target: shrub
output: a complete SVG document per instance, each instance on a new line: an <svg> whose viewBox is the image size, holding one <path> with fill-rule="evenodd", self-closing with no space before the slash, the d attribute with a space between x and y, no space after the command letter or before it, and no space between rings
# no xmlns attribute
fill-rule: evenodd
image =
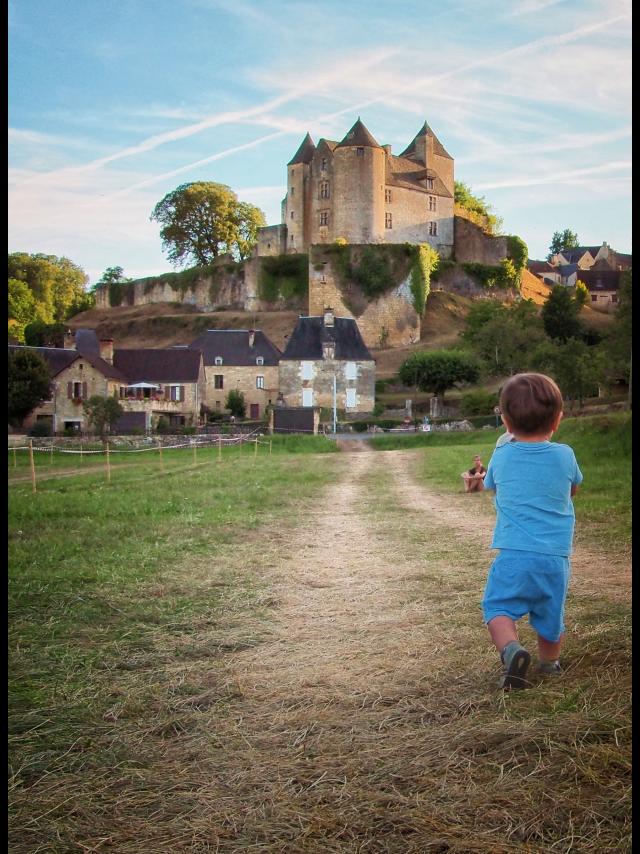
<svg viewBox="0 0 640 854"><path fill-rule="evenodd" d="M38 419L28 432L28 435L32 437L47 437L52 436L52 419Z"/></svg>
<svg viewBox="0 0 640 854"><path fill-rule="evenodd" d="M462 395L460 401L460 411L462 415L466 416L485 415L491 413L493 409L498 403L498 395L487 391L483 389L473 390Z"/></svg>

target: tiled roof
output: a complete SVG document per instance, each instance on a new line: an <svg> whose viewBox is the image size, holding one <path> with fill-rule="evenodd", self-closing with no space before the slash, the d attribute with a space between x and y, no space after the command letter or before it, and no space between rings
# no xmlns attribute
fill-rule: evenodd
<svg viewBox="0 0 640 854"><path fill-rule="evenodd" d="M538 275L544 273L557 272L558 268L554 267L550 263L546 261L534 260L529 260L527 264L527 269L531 272Z"/></svg>
<svg viewBox="0 0 640 854"><path fill-rule="evenodd" d="M215 357L222 357L222 365L243 366L256 366L256 357L263 357L265 366L278 366L282 353L261 330L254 330L253 346L249 347L251 330L219 330L215 329L206 331L189 345L189 350L197 350L202 352L204 364L208 366L215 365Z"/></svg>
<svg viewBox="0 0 640 854"><path fill-rule="evenodd" d="M316 147L309 133L307 133L294 156L287 165L292 165L300 163L309 163L311 160L316 149Z"/></svg>
<svg viewBox="0 0 640 854"><path fill-rule="evenodd" d="M589 291L612 290L617 290L619 286L620 275L620 271L614 270L578 270L577 280L583 282Z"/></svg>
<svg viewBox="0 0 640 854"><path fill-rule="evenodd" d="M400 157L406 157L410 159L416 159L416 142L419 138L428 134L432 136L433 140L434 153L449 159L453 159L444 148L435 134L425 121L422 127L407 148L401 153Z"/></svg>
<svg viewBox="0 0 640 854"><path fill-rule="evenodd" d="M569 263L571 264L559 265L556 269L560 272L560 276L567 277L571 275L576 272L579 268L576 263Z"/></svg>
<svg viewBox="0 0 640 854"><path fill-rule="evenodd" d="M335 344L335 359L340 360L365 361L374 361L363 340L355 320L350 318L334 318L334 326L325 326L323 316L301 316L287 344L281 360L321 360L323 356L322 341L333 340Z"/></svg>
<svg viewBox="0 0 640 854"><path fill-rule="evenodd" d="M201 356L200 351L196 351L186 348L142 349L118 349L114 351L114 365L130 384L138 382L177 383L194 383L198 380Z"/></svg>
<svg viewBox="0 0 640 854"><path fill-rule="evenodd" d="M387 159L387 167L385 181L390 186L398 186L431 194L451 198L452 195L436 172L432 169L422 168L416 168L416 162L403 157L393 155ZM426 188L426 181L428 177L434 179L433 188Z"/></svg>
<svg viewBox="0 0 640 854"><path fill-rule="evenodd" d="M92 355L100 358L100 346L98 337L94 329L81 328L76 330L74 334L75 340L75 349L84 356Z"/></svg>
<svg viewBox="0 0 640 854"><path fill-rule="evenodd" d="M40 355L47 363L52 378L70 365L77 359L81 358L80 354L75 350L52 347L35 347L19 345L9 345L9 352L26 351L34 352Z"/></svg>
<svg viewBox="0 0 640 854"><path fill-rule="evenodd" d="M347 133L344 138L336 147L346 147L351 146L381 148L381 147L368 130L359 118Z"/></svg>
<svg viewBox="0 0 640 854"><path fill-rule="evenodd" d="M561 250L559 254L560 254L565 258L568 263L577 263L586 253L592 254L589 249L581 247L577 247L579 248Z"/></svg>

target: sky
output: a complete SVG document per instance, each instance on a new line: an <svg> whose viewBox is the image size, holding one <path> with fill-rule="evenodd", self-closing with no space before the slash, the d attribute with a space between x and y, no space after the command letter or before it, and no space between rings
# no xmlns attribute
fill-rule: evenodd
<svg viewBox="0 0 640 854"><path fill-rule="evenodd" d="M280 203L286 191L286 166L306 134L340 141L359 116L378 142L400 154L426 120L455 162L455 177L487 201L503 222L503 232L524 238L531 258L545 258L554 232L570 228L584 245L607 243L619 252L631 252L631 0L321 0L8 0L9 191L9 250L65 256L81 267L94 285L107 267L122 266L127 277L136 278L172 271L151 213L156 203L182 183L205 180L229 185L241 199L262 208L269 224L280 223Z"/></svg>

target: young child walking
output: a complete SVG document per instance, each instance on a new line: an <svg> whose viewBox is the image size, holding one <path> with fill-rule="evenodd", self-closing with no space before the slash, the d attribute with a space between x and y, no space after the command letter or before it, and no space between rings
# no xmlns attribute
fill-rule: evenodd
<svg viewBox="0 0 640 854"><path fill-rule="evenodd" d="M512 375L500 392L500 413L511 440L495 447L484 481L484 488L495 491L496 523L491 547L500 550L490 569L482 601L483 615L493 642L501 655L503 670L500 687L507 689L527 687L526 675L531 659L530 653L519 643L516 621L528 614L530 625L536 630L540 671L551 674L560 673L559 655L564 628L563 615L570 574L570 562L575 521L572 499L583 479L573 451L569 446L549 441L561 421L563 401L560 390L551 378L535 372Z"/></svg>

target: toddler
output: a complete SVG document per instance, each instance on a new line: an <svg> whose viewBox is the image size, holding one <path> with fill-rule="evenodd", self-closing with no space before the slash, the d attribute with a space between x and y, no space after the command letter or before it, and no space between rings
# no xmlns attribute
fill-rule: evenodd
<svg viewBox="0 0 640 854"><path fill-rule="evenodd" d="M562 395L556 383L544 374L522 373L512 376L500 392L500 411L510 439L494 449L484 481L484 488L495 491L496 523L491 547L500 550L490 569L482 602L483 615L493 642L502 656L503 672L500 686L506 690L525 687L530 655L519 641L515 622L526 614L538 637L539 668L543 673L560 673L559 655L564 628L563 615L570 574L569 556L571 552L575 520L572 498L583 478L572 449L567 445L549 442L562 417Z"/></svg>

